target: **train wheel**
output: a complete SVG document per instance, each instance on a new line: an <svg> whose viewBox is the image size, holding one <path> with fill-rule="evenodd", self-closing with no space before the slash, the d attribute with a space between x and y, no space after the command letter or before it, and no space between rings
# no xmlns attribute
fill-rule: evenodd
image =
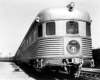
<svg viewBox="0 0 100 80"><path fill-rule="evenodd" d="M51 72L51 68L48 66L44 68L44 70L45 72L50 73Z"/></svg>
<svg viewBox="0 0 100 80"><path fill-rule="evenodd" d="M34 71L40 72L44 72L44 68L41 68L37 67L37 63L32 65L32 67L36 70Z"/></svg>
<svg viewBox="0 0 100 80"><path fill-rule="evenodd" d="M42 72L42 69L38 68L36 68L34 69L38 72Z"/></svg>

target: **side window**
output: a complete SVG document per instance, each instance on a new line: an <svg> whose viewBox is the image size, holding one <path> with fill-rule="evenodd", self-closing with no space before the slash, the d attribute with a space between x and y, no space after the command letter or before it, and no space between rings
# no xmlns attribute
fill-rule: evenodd
<svg viewBox="0 0 100 80"><path fill-rule="evenodd" d="M23 52L24 50L24 45L23 43L22 50Z"/></svg>
<svg viewBox="0 0 100 80"><path fill-rule="evenodd" d="M70 21L66 23L66 33L69 34L78 34L79 30L78 32L78 23L73 21Z"/></svg>
<svg viewBox="0 0 100 80"><path fill-rule="evenodd" d="M34 41L34 33L33 31L31 37L32 37L31 40L33 44Z"/></svg>
<svg viewBox="0 0 100 80"><path fill-rule="evenodd" d="M55 35L55 22L48 22L50 23L46 23L46 35Z"/></svg>
<svg viewBox="0 0 100 80"><path fill-rule="evenodd" d="M31 45L31 35L29 38L29 45Z"/></svg>
<svg viewBox="0 0 100 80"><path fill-rule="evenodd" d="M34 29L31 35L31 43L32 43L36 40L37 36L37 32L35 28L35 31Z"/></svg>
<svg viewBox="0 0 100 80"><path fill-rule="evenodd" d="M24 51L26 47L25 46L25 41L24 44Z"/></svg>
<svg viewBox="0 0 100 80"><path fill-rule="evenodd" d="M27 40L25 43L25 48L27 48Z"/></svg>
<svg viewBox="0 0 100 80"><path fill-rule="evenodd" d="M38 27L38 37L41 37L42 35L42 25L41 23Z"/></svg>
<svg viewBox="0 0 100 80"><path fill-rule="evenodd" d="M36 39L36 28L33 32L33 43Z"/></svg>
<svg viewBox="0 0 100 80"><path fill-rule="evenodd" d="M28 38L27 40L27 48L28 46Z"/></svg>
<svg viewBox="0 0 100 80"><path fill-rule="evenodd" d="M88 21L86 24L86 34L87 36L91 36L91 34L90 23Z"/></svg>

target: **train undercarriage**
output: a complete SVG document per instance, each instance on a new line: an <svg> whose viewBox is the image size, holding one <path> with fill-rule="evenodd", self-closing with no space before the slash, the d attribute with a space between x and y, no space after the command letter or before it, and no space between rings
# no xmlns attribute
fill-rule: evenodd
<svg viewBox="0 0 100 80"><path fill-rule="evenodd" d="M54 64L54 62L50 62L50 60L40 59L31 60L29 61L29 65L31 65L34 69L35 67L35 70L39 72L43 72L52 71L52 70L57 72L61 71L65 72L71 76L75 77L76 78L80 76L81 69L83 64L83 59L77 58L73 58L75 59L62 59L61 64L60 62L59 64L60 60L55 62Z"/></svg>

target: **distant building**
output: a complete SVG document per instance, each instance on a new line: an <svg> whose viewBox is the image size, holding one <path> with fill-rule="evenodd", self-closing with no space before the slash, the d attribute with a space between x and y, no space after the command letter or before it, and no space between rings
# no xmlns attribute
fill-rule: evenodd
<svg viewBox="0 0 100 80"><path fill-rule="evenodd" d="M92 51L94 62L95 65L100 65L100 48L96 49L93 49Z"/></svg>

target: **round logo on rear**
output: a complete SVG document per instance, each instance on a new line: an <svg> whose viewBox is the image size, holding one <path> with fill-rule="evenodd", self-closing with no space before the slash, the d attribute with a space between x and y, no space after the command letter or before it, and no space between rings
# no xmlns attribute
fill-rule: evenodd
<svg viewBox="0 0 100 80"><path fill-rule="evenodd" d="M75 40L73 40L69 42L67 46L67 49L69 53L73 54L78 53L79 49L80 51L80 46L78 42Z"/></svg>
<svg viewBox="0 0 100 80"><path fill-rule="evenodd" d="M71 51L74 52L76 52L76 47L71 47Z"/></svg>

